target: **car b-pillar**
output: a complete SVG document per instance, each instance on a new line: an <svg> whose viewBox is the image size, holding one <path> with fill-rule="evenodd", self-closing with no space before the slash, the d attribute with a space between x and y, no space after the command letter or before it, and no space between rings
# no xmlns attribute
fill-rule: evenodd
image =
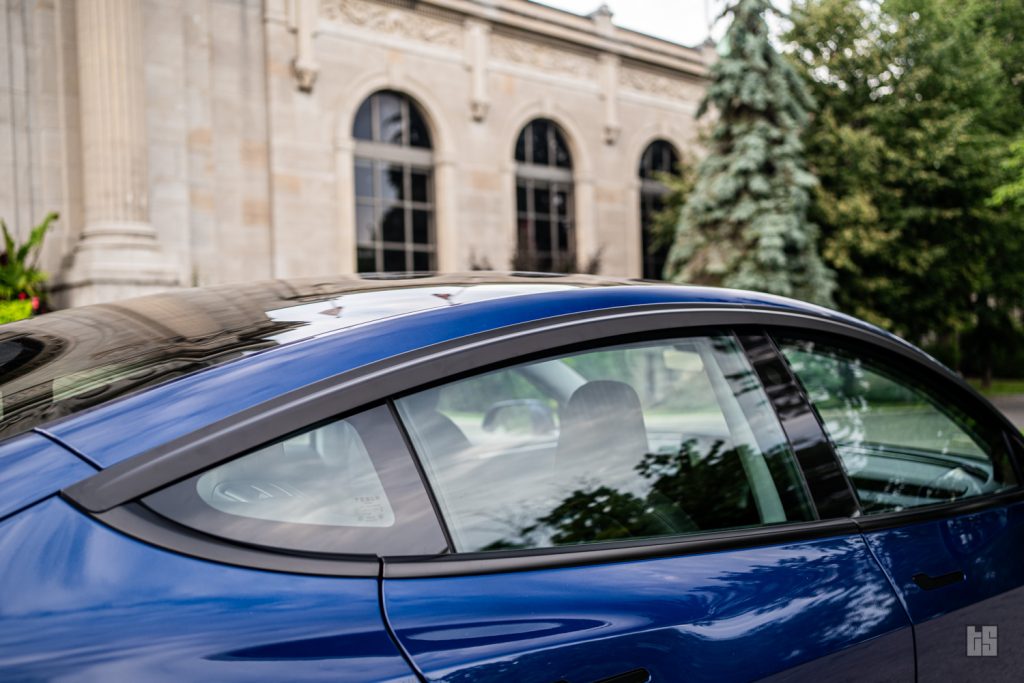
<svg viewBox="0 0 1024 683"><path fill-rule="evenodd" d="M173 260L161 249L156 232L149 219L149 187L141 0L79 0L76 5L82 153L84 225L71 255L71 265L57 287L62 305L85 305L164 290L179 285L180 273Z"/></svg>

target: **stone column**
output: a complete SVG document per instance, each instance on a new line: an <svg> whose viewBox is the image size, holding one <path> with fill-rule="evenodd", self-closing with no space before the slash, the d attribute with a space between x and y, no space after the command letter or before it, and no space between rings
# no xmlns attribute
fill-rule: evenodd
<svg viewBox="0 0 1024 683"><path fill-rule="evenodd" d="M66 305L83 305L159 291L179 284L179 270L160 248L155 230L149 221L148 194L149 190L141 0L79 0L76 4L85 225L72 256L72 264L61 283Z"/></svg>

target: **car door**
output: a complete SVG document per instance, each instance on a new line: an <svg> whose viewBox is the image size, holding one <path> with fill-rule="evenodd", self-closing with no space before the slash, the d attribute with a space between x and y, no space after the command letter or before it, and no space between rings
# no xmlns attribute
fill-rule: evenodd
<svg viewBox="0 0 1024 683"><path fill-rule="evenodd" d="M453 555L432 558L384 557L383 610L399 644L426 680L526 682L800 680L846 672L859 680L914 680L911 626L896 595L851 519L819 514L818 502L849 495L827 461L805 480L805 463L821 457L820 443L791 443L772 405L790 405L792 426L807 418L779 388L793 385L776 356L768 391L743 348L758 346L757 334L740 340L726 329L699 334L597 342L478 373L396 398L395 405L446 524ZM588 339L579 329L570 338Z"/></svg>
<svg viewBox="0 0 1024 683"><path fill-rule="evenodd" d="M919 680L1017 680L1024 665L1024 569L1024 509L1007 426L966 388L932 368L891 351L829 337L780 333L776 340L808 394L854 486L861 510L860 525L870 548L901 595L915 626Z"/></svg>

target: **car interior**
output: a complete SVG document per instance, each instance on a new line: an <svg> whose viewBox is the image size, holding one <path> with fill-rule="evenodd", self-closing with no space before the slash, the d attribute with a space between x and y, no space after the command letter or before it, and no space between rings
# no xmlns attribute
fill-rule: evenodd
<svg viewBox="0 0 1024 683"><path fill-rule="evenodd" d="M732 389L723 386L717 395L712 382L726 383L710 340L634 345L591 353L591 365L616 365L588 378L580 368L588 358L573 356L520 365L401 398L397 405L446 514L458 549L471 551L556 545L677 534L786 521L775 483ZM672 409L650 397L646 408L637 389L650 390L652 372L669 381L662 394L689 393L693 407ZM466 404L466 394L478 405Z"/></svg>

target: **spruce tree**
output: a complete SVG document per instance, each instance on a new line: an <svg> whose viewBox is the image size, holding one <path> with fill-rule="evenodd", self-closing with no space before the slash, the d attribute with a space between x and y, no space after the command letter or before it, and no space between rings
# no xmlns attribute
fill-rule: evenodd
<svg viewBox="0 0 1024 683"><path fill-rule="evenodd" d="M719 59L711 69L711 84L697 114L699 119L713 107L716 117L708 143L709 153L699 165L695 184L682 209L664 277L679 282L744 288L791 296L827 305L832 304L833 278L818 254L816 227L808 221L807 213L816 179L806 166L800 136L813 103L799 76L772 45L764 15L773 9L769 0L738 0L730 7L731 23L719 47Z"/></svg>

